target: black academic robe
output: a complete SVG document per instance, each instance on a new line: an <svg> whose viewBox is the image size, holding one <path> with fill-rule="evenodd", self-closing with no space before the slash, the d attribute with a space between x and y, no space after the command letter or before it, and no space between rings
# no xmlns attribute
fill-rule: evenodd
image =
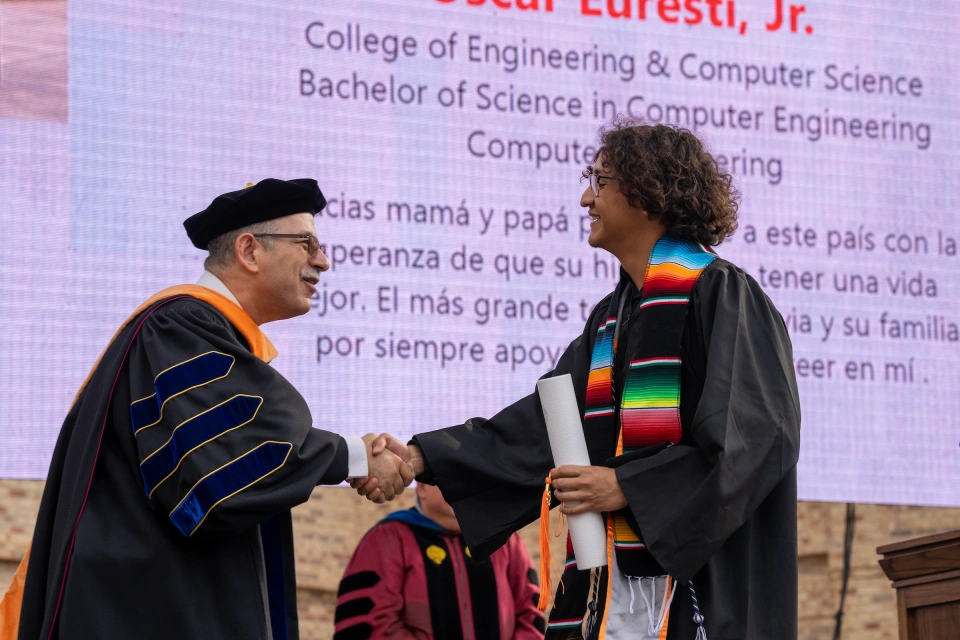
<svg viewBox="0 0 960 640"><path fill-rule="evenodd" d="M669 640L693 640L696 632L687 581L693 580L709 640L784 640L797 637L797 499L796 468L799 450L800 411L789 336L779 313L751 276L719 258L707 266L691 295L682 341L681 403L682 441L674 446L643 449L615 458L618 433L590 430L584 433L592 465L613 467L629 504L628 520L665 572L680 581L671 608L668 629ZM437 484L454 509L468 545L480 558L500 546L513 532L538 518L545 478L553 464L539 398L536 391L487 420L475 417L462 425L418 435L413 439L423 452L427 471L418 479ZM591 357L598 326L606 317L608 297L597 305L579 338L573 341L547 377L571 373L582 416ZM628 344L618 348L614 377L622 386L630 360L624 355L638 339L627 322ZM547 638L581 638L580 628L548 631Z"/></svg>
<svg viewBox="0 0 960 640"><path fill-rule="evenodd" d="M132 319L111 343L66 418L55 449L37 521L27 573L19 631L19 640L222 638L260 640L297 639L296 591L290 508L307 500L316 485L343 482L348 472L348 446L340 436L313 428L308 405L291 384L251 351L243 335L213 306L191 296L158 301Z"/></svg>

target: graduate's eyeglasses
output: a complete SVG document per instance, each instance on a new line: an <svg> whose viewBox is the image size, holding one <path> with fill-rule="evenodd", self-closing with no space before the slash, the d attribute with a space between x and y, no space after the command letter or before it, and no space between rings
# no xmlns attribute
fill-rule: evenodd
<svg viewBox="0 0 960 640"><path fill-rule="evenodd" d="M601 189L606 184L600 181L603 180L617 180L617 178L596 173L590 167L586 171L586 177L588 177L590 186L592 191L595 196L598 196Z"/></svg>
<svg viewBox="0 0 960 640"><path fill-rule="evenodd" d="M265 234L252 234L256 237L267 237L289 239L299 243L304 244L305 249L310 257L314 257L319 252L323 253L325 257L327 254L325 245L320 244L318 240L314 235L305 233L301 234L283 234L267 233Z"/></svg>

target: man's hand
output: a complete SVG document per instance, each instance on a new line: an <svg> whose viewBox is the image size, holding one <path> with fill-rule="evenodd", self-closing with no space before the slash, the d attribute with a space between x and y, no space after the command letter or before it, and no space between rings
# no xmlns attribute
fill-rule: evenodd
<svg viewBox="0 0 960 640"><path fill-rule="evenodd" d="M391 456L395 456L402 461L399 471L404 486L409 486L415 476L423 473L423 460L422 455L418 447L414 445L407 446L389 434L385 433L371 440L370 454L375 457L379 457L385 452ZM364 496L374 502L381 503L391 498L385 498L384 493L380 488L380 482L372 473L370 477L350 480L350 486L357 490L359 495Z"/></svg>
<svg viewBox="0 0 960 640"><path fill-rule="evenodd" d="M616 477L614 469L604 467L564 465L552 472L552 483L555 497L562 502L560 511L568 516L586 512L610 512L625 508L628 503Z"/></svg>
<svg viewBox="0 0 960 640"><path fill-rule="evenodd" d="M405 445L389 434L382 434L378 437L368 433L363 439L368 448L368 477L349 480L350 485L361 495L376 503L381 503L391 500L402 492L404 487L409 486L416 475L422 471L422 457L417 447L410 447L416 450L416 456L412 455ZM419 471L415 471L408 460L415 458ZM386 477L378 471L384 468L386 469Z"/></svg>
<svg viewBox="0 0 960 640"><path fill-rule="evenodd" d="M351 487L358 488L358 493L377 503L389 501L403 492L403 489L411 483L415 475L405 461L391 451L385 451L381 443L376 452L373 447L379 439L373 434L368 434L362 437L367 448L368 466L368 474L366 478L350 480Z"/></svg>
<svg viewBox="0 0 960 640"><path fill-rule="evenodd" d="M406 445L401 442L388 433L383 433L373 442L372 449L375 456L384 450L390 451L408 463L410 469L415 475L420 475L424 470L422 451L415 445Z"/></svg>

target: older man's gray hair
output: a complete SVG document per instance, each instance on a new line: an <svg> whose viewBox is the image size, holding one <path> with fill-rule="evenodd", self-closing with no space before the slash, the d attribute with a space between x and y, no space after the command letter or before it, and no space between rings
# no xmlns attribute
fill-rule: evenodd
<svg viewBox="0 0 960 640"><path fill-rule="evenodd" d="M269 220L230 231L219 236L210 241L207 248L209 254L204 262L204 268L214 273L219 270L229 268L235 260L235 246L237 238L244 233L259 234L276 233L279 226L277 220ZM271 238L260 238L259 240L266 250L273 249L275 239Z"/></svg>

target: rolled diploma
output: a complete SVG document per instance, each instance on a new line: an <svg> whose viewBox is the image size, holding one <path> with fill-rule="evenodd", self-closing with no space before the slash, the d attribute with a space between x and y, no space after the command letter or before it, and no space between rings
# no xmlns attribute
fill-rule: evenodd
<svg viewBox="0 0 960 640"><path fill-rule="evenodd" d="M543 410L555 466L571 465L591 466L571 376L565 375L539 380L537 386ZM567 517L578 569L583 570L607 565L607 529L600 513L588 512ZM578 504L567 502L568 507Z"/></svg>

